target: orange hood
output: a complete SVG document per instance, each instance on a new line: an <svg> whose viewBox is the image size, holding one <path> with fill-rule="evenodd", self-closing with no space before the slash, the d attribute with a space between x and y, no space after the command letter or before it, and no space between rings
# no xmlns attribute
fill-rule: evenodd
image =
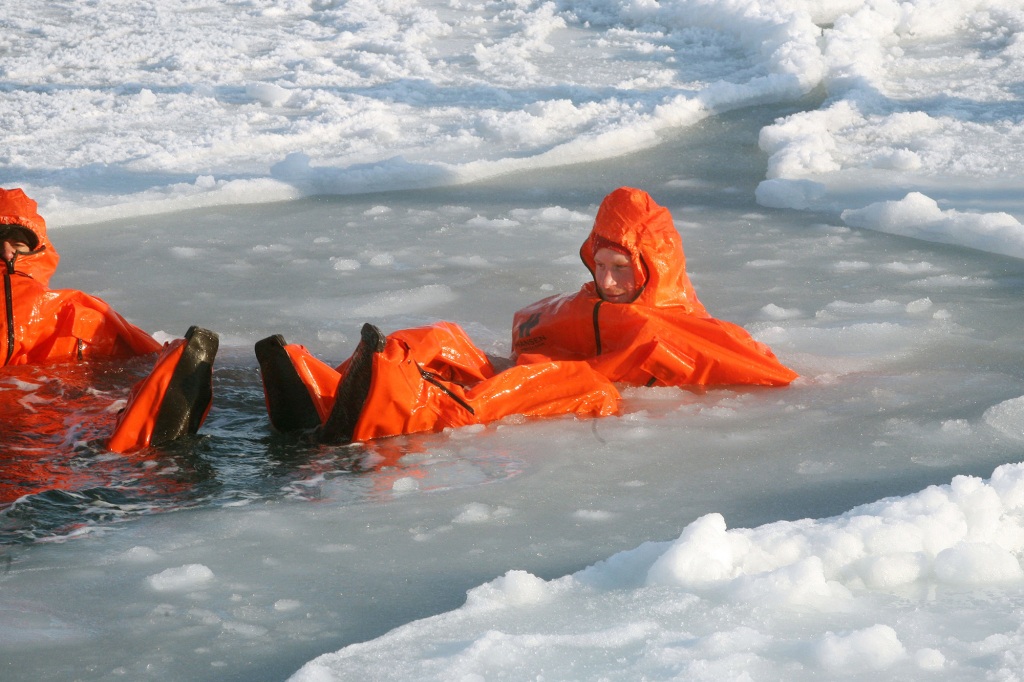
<svg viewBox="0 0 1024 682"><path fill-rule="evenodd" d="M622 187L608 194L599 207L592 230L580 250L581 259L593 276L595 269L595 252L604 245L611 243L627 253L632 261L637 284L642 288L634 303L655 307L682 306L694 314L706 314L696 295L686 272L682 240L674 225L670 212L658 204L644 190ZM596 285L591 282L584 286L597 296Z"/></svg>
<svg viewBox="0 0 1024 682"><path fill-rule="evenodd" d="M8 190L0 188L0 225L18 225L31 231L39 241L31 253L19 256L16 260L17 272L28 275L45 286L56 269L60 257L47 237L46 223L37 210L37 203L26 195L21 189Z"/></svg>

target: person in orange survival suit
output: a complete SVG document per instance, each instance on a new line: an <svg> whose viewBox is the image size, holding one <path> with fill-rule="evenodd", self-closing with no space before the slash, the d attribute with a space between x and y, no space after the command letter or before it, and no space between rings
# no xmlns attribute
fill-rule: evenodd
<svg viewBox="0 0 1024 682"><path fill-rule="evenodd" d="M768 347L753 340L743 328L711 318L697 298L687 276L681 241L668 212L641 190L621 188L606 196L580 255L594 277L578 293L546 298L516 313L513 328L513 366L499 372L457 325L445 322L384 336L374 325L365 324L354 356L335 369L312 357L304 347L286 343L279 334L256 343L271 424L280 431L314 431L323 443L341 443L489 421L512 414L604 416L615 412L620 397L612 382L645 385L789 384L797 375L778 361Z"/></svg>
<svg viewBox="0 0 1024 682"><path fill-rule="evenodd" d="M699 300L687 275L681 239L668 210L658 204L643 190L622 187L609 194L600 205L591 233L581 247L580 257L594 277L577 292L549 297L518 311L514 316L512 354L517 364L548 360L584 360L611 381L634 385L661 386L787 385L798 375L780 363L768 346L753 339L745 329L710 316Z"/></svg>
<svg viewBox="0 0 1024 682"><path fill-rule="evenodd" d="M197 327L190 328L185 337L163 345L116 313L105 301L80 291L48 288L60 257L48 237L45 220L38 214L36 202L19 189L0 189L0 244L2 248L3 308L0 318L0 367L63 362L80 362L99 357L126 357L160 352L151 374L133 387L128 403L121 413L108 445L113 452L130 452L169 441L187 433L195 433L206 416L212 399L211 374L219 339L213 332ZM6 388L4 402L14 399Z"/></svg>

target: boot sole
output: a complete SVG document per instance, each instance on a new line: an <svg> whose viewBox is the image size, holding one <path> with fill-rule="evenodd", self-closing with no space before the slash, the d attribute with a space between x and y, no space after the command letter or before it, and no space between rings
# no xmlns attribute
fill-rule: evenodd
<svg viewBox="0 0 1024 682"><path fill-rule="evenodd" d="M159 445L172 441L182 436L196 433L204 420L212 401L212 368L219 346L219 337L215 332L193 325L185 334L186 344L185 349L174 370L156 419L150 445Z"/></svg>
<svg viewBox="0 0 1024 682"><path fill-rule="evenodd" d="M319 415L307 388L295 368L285 348L286 343L282 335L274 335L258 341L255 345L255 352L260 368L269 417L272 425L278 432L287 433L314 429L320 425Z"/></svg>
<svg viewBox="0 0 1024 682"><path fill-rule="evenodd" d="M373 373L372 369L373 355L383 351L386 341L385 335L374 325L367 323L361 328L360 341L350 361L346 372L339 385L333 409L319 434L319 442L326 444L346 444L351 442L355 427L362 413L363 407L369 394Z"/></svg>

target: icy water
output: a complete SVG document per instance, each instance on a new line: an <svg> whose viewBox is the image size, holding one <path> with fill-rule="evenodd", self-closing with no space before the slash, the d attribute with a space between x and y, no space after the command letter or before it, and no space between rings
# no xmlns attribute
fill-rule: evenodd
<svg viewBox="0 0 1024 682"><path fill-rule="evenodd" d="M0 516L0 680L368 680L372 679L1019 680L1024 659L1024 383L1021 376L1024 116L1021 100L1024 13L1018 0L608 0L210 1L68 3L28 0L0 8L0 182L37 198L64 259L54 284L94 292L162 339L200 323L221 333L214 408L200 437L134 458L112 458L96 444L141 362L95 379L95 396L37 372L38 397L75 407L61 428L5 430L3 444L33 451L55 484L70 472L77 483L19 502ZM458 321L486 350L505 352L512 311L545 295L577 288L585 273L575 254L602 196L620 184L645 188L676 217L699 296L714 315L746 326L803 376L786 390L629 390L622 415L591 422L555 419L393 439L351 448L316 448L276 437L266 427L252 343L276 331L335 362L347 355L364 320L392 329L442 318Z"/></svg>
<svg viewBox="0 0 1024 682"><path fill-rule="evenodd" d="M196 323L220 331L223 345L215 370L215 405L200 437L155 454L155 465L78 495L57 494L20 502L5 513L0 642L5 680L281 680L320 654L382 635L398 625L461 606L467 591L514 568L555 579L650 540L670 540L696 518L715 510L735 528L782 520L828 517L890 495L907 495L963 474L987 478L998 465L1020 460L1021 441L988 424L985 410L1021 395L1019 332L1024 265L1019 260L846 227L830 215L759 208L751 198L766 164L756 145L758 129L787 110L752 108L703 123L662 146L611 164L577 166L453 189L316 198L280 204L196 211L80 228L58 234L64 257L59 283L98 293L139 325L175 334ZM627 389L624 415L591 422L557 419L406 437L346 448L314 448L273 435L266 426L252 343L273 331L309 346L324 359L343 360L365 319L387 330L440 318L458 321L489 351L506 352L511 312L529 301L578 286L585 273L575 254L603 194L622 183L645 187L677 217L697 293L713 315L745 325L803 375L791 388L693 392L665 389ZM185 484L174 494L149 486L154 476ZM102 472L105 458L91 451L74 455ZM665 172L686 158L686 176Z"/></svg>
<svg viewBox="0 0 1024 682"><path fill-rule="evenodd" d="M538 183L536 175L451 190L318 198L288 203L185 212L138 221L87 226L60 233L63 264L54 283L97 293L142 327L176 335L193 323L219 331L223 346L215 368L215 405L200 437L151 451L141 462L108 455L102 440L114 421L109 405L150 368L149 359L60 371L105 376L109 403L99 401L78 419L84 431L42 436L27 431L18 438L48 446L54 466L96 472L88 488L58 491L22 501L5 515L2 542L19 543L80 531L81 526L185 507L230 505L284 495L306 497L317 493L291 484L316 475L328 478L360 471L372 445L341 449L312 446L273 433L268 427L252 342L277 331L336 363L348 356L362 321L372 321L386 331L447 318L461 323L489 353L508 355L510 314L527 302L577 288L587 274L575 255L606 187L633 181L641 186L667 185L658 198L680 202L679 229L704 224L706 212L733 208L738 234L729 238L719 226L701 227L693 238L712 238L692 275L708 305L729 292L726 280L704 295L703 270L737 269L759 248L764 262L792 259L771 231L760 245L742 234L761 216L742 214L758 176L757 151L750 143L755 130L780 110L766 109L755 116L733 116L705 123L664 148L626 159L616 167L588 166L550 173ZM657 171L679 155L687 159L687 178L655 178ZM743 307L741 291L736 314L752 320L768 298ZM47 377L46 370L26 369L21 374ZM727 168L727 177L710 180Z"/></svg>

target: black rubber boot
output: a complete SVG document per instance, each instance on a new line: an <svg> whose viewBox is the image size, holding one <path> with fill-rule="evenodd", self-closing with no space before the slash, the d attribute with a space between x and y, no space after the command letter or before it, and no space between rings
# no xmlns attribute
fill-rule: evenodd
<svg viewBox="0 0 1024 682"><path fill-rule="evenodd" d="M320 426L320 418L308 389L301 379L285 349L286 342L281 335L274 335L258 341L255 345L255 352L260 368L269 419L274 429L283 433L289 433L310 430Z"/></svg>
<svg viewBox="0 0 1024 682"><path fill-rule="evenodd" d="M216 333L193 325L185 334L186 346L172 373L171 379L159 408L150 444L154 446L167 443L185 435L195 434L203 422L212 403L212 368L219 346L219 339Z"/></svg>
<svg viewBox="0 0 1024 682"><path fill-rule="evenodd" d="M366 322L361 329L361 339L349 362L346 372L339 385L334 406L328 419L318 434L318 440L325 444L346 444L351 442L353 433L368 395L373 374L372 369L373 354L382 352L387 338L378 328Z"/></svg>

